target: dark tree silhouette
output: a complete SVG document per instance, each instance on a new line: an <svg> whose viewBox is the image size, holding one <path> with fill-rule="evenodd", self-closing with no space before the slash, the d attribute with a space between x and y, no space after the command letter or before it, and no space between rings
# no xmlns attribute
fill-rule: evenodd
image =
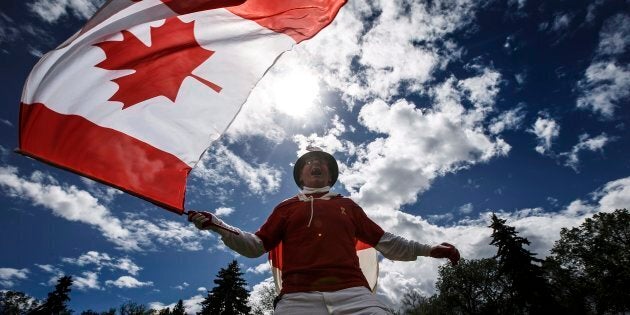
<svg viewBox="0 0 630 315"><path fill-rule="evenodd" d="M560 233L560 238L554 245L551 256L545 262L549 277L557 297L567 313L576 314L621 314L630 312L630 214L628 210L624 209L608 213L601 212L586 220L580 226L569 229L563 228Z"/></svg>
<svg viewBox="0 0 630 315"><path fill-rule="evenodd" d="M185 307L184 309L183 301L180 299L177 304L173 307L173 309L171 313L173 315L185 315Z"/></svg>
<svg viewBox="0 0 630 315"><path fill-rule="evenodd" d="M119 314L122 315L147 315L152 313L152 311L148 309L145 305L136 303L131 301L128 301L120 306L119 309Z"/></svg>
<svg viewBox="0 0 630 315"><path fill-rule="evenodd" d="M30 312L30 314L44 314L48 315L53 314L53 315L70 314L73 312L67 308L67 303L70 299L69 295L71 291L71 288L73 281L71 276L61 276L58 280L54 291L48 293L48 297L42 305Z"/></svg>
<svg viewBox="0 0 630 315"><path fill-rule="evenodd" d="M15 315L22 315L27 314L30 312L40 304L40 302L34 298L29 296L22 292L16 291L0 291L0 314Z"/></svg>
<svg viewBox="0 0 630 315"><path fill-rule="evenodd" d="M507 297L508 306L513 306L513 309L506 310L512 314L535 314L554 313L556 305L551 296L551 291L548 284L545 279L543 270L540 264L542 260L535 257L536 255L523 247L531 243L525 238L519 236L514 227L506 225L506 220L498 218L494 213L491 218L491 224L489 227L493 229L491 245L498 247L496 256L494 258L498 260L498 266L499 274L507 279L509 287L510 296Z"/></svg>
<svg viewBox="0 0 630 315"><path fill-rule="evenodd" d="M228 315L245 314L249 314L251 310L247 304L248 292L245 288L246 282L242 277L243 274L240 269L236 260L233 260L225 269L223 268L218 272L217 277L214 281L216 285L208 294L206 298L202 303L202 310L197 314L205 315L209 314L213 315L218 314Z"/></svg>

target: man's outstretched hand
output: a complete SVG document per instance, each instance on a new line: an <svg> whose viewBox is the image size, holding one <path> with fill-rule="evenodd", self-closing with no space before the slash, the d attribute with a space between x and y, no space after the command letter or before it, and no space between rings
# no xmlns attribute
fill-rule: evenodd
<svg viewBox="0 0 630 315"><path fill-rule="evenodd" d="M433 247L430 252L430 257L437 258L448 258L451 262L453 266L457 265L460 259L460 255L458 250L452 245L448 243L442 243Z"/></svg>
<svg viewBox="0 0 630 315"><path fill-rule="evenodd" d="M208 212L202 211L188 211L188 221L193 222L198 229L205 230L210 229L211 226L216 226L218 218L212 214Z"/></svg>

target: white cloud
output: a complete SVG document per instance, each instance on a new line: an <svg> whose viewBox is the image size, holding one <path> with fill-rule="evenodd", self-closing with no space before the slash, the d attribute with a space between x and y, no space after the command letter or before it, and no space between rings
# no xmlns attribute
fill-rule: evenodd
<svg viewBox="0 0 630 315"><path fill-rule="evenodd" d="M70 14L80 19L88 19L102 4L105 0L36 0L27 4L29 10L43 20L49 23L56 23L61 18L69 15Z"/></svg>
<svg viewBox="0 0 630 315"><path fill-rule="evenodd" d="M492 134L499 134L506 130L512 130L521 128L522 123L526 115L523 104L516 107L501 113L500 115L492 119L490 124L489 129Z"/></svg>
<svg viewBox="0 0 630 315"><path fill-rule="evenodd" d="M564 31L569 28L572 19L572 15L568 14L569 13L565 13L563 14L556 14L552 23L551 24L551 30L557 33L563 32Z"/></svg>
<svg viewBox="0 0 630 315"><path fill-rule="evenodd" d="M161 219L152 221L142 218L137 214L127 214L126 218L122 220L113 216L109 210L87 191L81 190L74 186L63 186L58 184L55 179L40 172L34 172L30 179L18 176L18 170L13 167L0 167L0 185L9 196L30 200L33 204L50 209L54 215L58 216L70 221L84 223L89 225L99 230L107 240L113 243L122 250L138 251L155 248L157 244L168 246L174 246L188 250L201 250L201 240L212 238L208 231L199 231L189 224Z"/></svg>
<svg viewBox="0 0 630 315"><path fill-rule="evenodd" d="M27 275L29 272L29 270L25 268L21 269L9 268L0 268L0 284L4 287L11 287L16 284L16 280L23 280L27 279Z"/></svg>
<svg viewBox="0 0 630 315"><path fill-rule="evenodd" d="M49 183L36 177L32 180L19 177L17 169L12 167L0 167L0 186L6 189L10 195L30 200L36 205L45 207L52 210L55 215L71 221L85 223L94 227L101 231L106 238L122 248L135 250L139 249L137 241L131 238L130 231L124 228L120 220L112 216L109 210L98 202L98 200L88 193L73 186L64 187Z"/></svg>
<svg viewBox="0 0 630 315"><path fill-rule="evenodd" d="M196 289L198 290L196 291L200 292L204 292L204 293L208 291L207 288L203 287L200 287Z"/></svg>
<svg viewBox="0 0 630 315"><path fill-rule="evenodd" d="M471 214L474 209L474 205L473 207L472 203L467 203L459 207L458 211L463 214Z"/></svg>
<svg viewBox="0 0 630 315"><path fill-rule="evenodd" d="M474 18L475 1L444 1L434 5L421 1L410 1L404 6L388 1L355 1L347 3L333 23L315 38L296 49L297 53L303 55L302 60L310 60L315 67L321 70L323 80L343 93L344 97L352 105L354 100L366 100L374 96L387 100L403 92L422 91L424 83L431 79L434 71L446 65L450 60L455 59L461 54L460 48L450 41L442 38L469 24ZM370 24L362 22L369 17L373 19Z"/></svg>
<svg viewBox="0 0 630 315"><path fill-rule="evenodd" d="M83 272L81 276L73 275L73 286L80 290L95 289L99 290L101 289L100 285L98 281L98 274L94 272Z"/></svg>
<svg viewBox="0 0 630 315"><path fill-rule="evenodd" d="M214 214L220 217L223 217L231 215L235 210L235 209L227 207L221 207L216 209L215 208Z"/></svg>
<svg viewBox="0 0 630 315"><path fill-rule="evenodd" d="M80 266L93 265L99 270L104 267L114 270L122 270L127 272L132 275L137 275L142 268L137 265L130 259L126 257L124 258L113 258L106 253L100 253L96 251L89 251L76 258L62 258L63 262Z"/></svg>
<svg viewBox="0 0 630 315"><path fill-rule="evenodd" d="M13 127L13 123L10 121L6 119L0 119L0 123L1 123L9 127ZM1 43L1 39L0 41Z"/></svg>
<svg viewBox="0 0 630 315"><path fill-rule="evenodd" d="M201 303L205 298L205 296L200 295L196 295L182 301L185 309L186 314L196 314L201 311ZM149 309L160 310L164 309L168 307L172 310L177 303L175 302L167 305L161 302L152 302L148 304Z"/></svg>
<svg viewBox="0 0 630 315"><path fill-rule="evenodd" d="M120 288L136 288L148 286L153 286L153 282L150 281L144 282L139 281L133 277L129 276L122 276L115 280L116 281L108 280L106 281L106 285L110 286L114 286Z"/></svg>
<svg viewBox="0 0 630 315"><path fill-rule="evenodd" d="M178 285L173 288L180 290L183 290L190 285L186 282L184 282L180 285Z"/></svg>
<svg viewBox="0 0 630 315"><path fill-rule="evenodd" d="M553 140L559 136L560 128L556 121L550 118L538 117L533 127L529 131L535 134L538 140L538 144L535 149L539 154L545 154L550 152Z"/></svg>
<svg viewBox="0 0 630 315"><path fill-rule="evenodd" d="M277 191L280 185L282 172L266 163L254 165L246 161L218 142L217 144L207 151L191 173L194 176L213 186L217 186L229 184L236 185L240 183L239 179L243 181L252 193L261 195Z"/></svg>
<svg viewBox="0 0 630 315"><path fill-rule="evenodd" d="M600 40L597 52L592 62L586 70L583 78L577 83L580 94L576 104L578 108L591 110L605 118L613 118L616 107L624 100L630 96L630 67L622 57L626 55L630 41L630 15L620 14L606 20L600 32Z"/></svg>
<svg viewBox="0 0 630 315"><path fill-rule="evenodd" d="M623 54L627 50L630 43L630 15L618 14L605 21L601 32L600 33L600 39L597 52L600 55L610 55L615 56Z"/></svg>
<svg viewBox="0 0 630 315"><path fill-rule="evenodd" d="M269 273L271 272L271 268L269 263L262 263L253 268L251 268L251 267L246 270L247 273L262 274Z"/></svg>
<svg viewBox="0 0 630 315"><path fill-rule="evenodd" d="M590 137L588 134L584 134L579 137L579 142L575 145L573 147L571 151L565 153L561 153L560 156L567 158L565 165L570 167L576 171L578 170L579 162L579 153L582 151L598 151L602 152L605 145L615 139L609 138L605 133L595 137Z"/></svg>
<svg viewBox="0 0 630 315"><path fill-rule="evenodd" d="M630 176L608 183L593 193L590 201L576 200L572 202L559 212L546 212L541 208L523 209L513 212L495 211L500 218L507 219L507 224L515 227L520 236L528 238L531 244L527 249L541 257L548 256L554 243L558 239L561 228L578 226L587 218L598 212L609 212L630 205ZM481 213L477 219L466 219L448 227L436 226L419 217L398 211L394 213L374 213L370 216L387 231L427 244L434 244L447 241L457 246L464 258L471 259L487 258L496 255L496 247L490 246L491 229L488 228L491 212ZM398 306L401 296L410 289L415 289L426 295L432 295L435 291L434 284L437 280L438 266L447 263L447 261L421 257L415 262L394 262L384 259L380 262L380 272L378 293L387 298L391 304Z"/></svg>
<svg viewBox="0 0 630 315"><path fill-rule="evenodd" d="M506 155L511 147L500 138L494 138L484 133L482 123L491 111L499 77L488 70L476 77L457 82L453 77L433 90L435 106L431 109L419 109L405 100L399 100L390 105L383 101L376 100L363 106L359 113L359 123L375 134L382 135L369 142L356 145L356 161L348 165L341 165L340 181L357 201L362 205L369 208L377 206L383 209L397 209L401 205L415 202L418 194L429 188L430 184L436 177L489 160L494 157ZM461 103L465 99L473 103L473 107L467 109Z"/></svg>
<svg viewBox="0 0 630 315"><path fill-rule="evenodd" d="M588 109L603 116L605 118L612 118L615 111L615 107L624 99L630 96L630 66L616 63L615 61L603 61L592 63L587 69L585 73L585 77L579 81L578 86L581 92L581 96L577 99L577 107L583 109Z"/></svg>

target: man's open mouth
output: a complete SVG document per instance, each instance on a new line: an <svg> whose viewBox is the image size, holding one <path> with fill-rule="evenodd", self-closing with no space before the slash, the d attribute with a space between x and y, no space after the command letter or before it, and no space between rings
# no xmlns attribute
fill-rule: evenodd
<svg viewBox="0 0 630 315"><path fill-rule="evenodd" d="M322 173L321 169L317 168L313 168L311 171L311 175L315 176L322 175Z"/></svg>

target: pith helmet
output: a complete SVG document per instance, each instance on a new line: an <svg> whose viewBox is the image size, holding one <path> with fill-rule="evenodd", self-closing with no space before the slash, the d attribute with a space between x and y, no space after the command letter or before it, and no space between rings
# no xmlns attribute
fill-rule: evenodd
<svg viewBox="0 0 630 315"><path fill-rule="evenodd" d="M300 182L300 173L306 162L308 160L315 157L323 158L327 163L330 174L331 180L330 186L333 186L336 182L338 178L338 172L339 174L338 165L336 159L330 154L325 152L321 149L317 147L313 147L309 146L306 150L310 151L299 157L294 166L293 172L294 180L298 187L303 188Z"/></svg>

